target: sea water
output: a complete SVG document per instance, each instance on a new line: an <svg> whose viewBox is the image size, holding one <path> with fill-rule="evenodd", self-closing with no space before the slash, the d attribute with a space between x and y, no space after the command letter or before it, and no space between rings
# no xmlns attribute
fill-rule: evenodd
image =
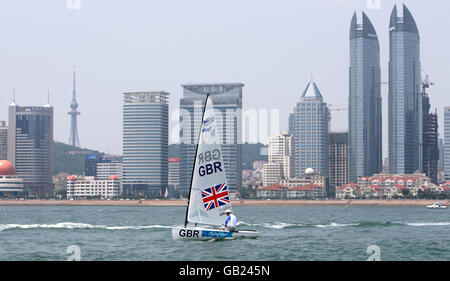
<svg viewBox="0 0 450 281"><path fill-rule="evenodd" d="M253 229L262 233L258 239L243 238L203 241L173 241L170 228L184 224L185 207L177 206L0 206L0 260L143 260L147 261L194 260L297 261L347 260L351 261L378 260L450 260L450 210L430 210L423 207L364 207L350 206L347 211L344 207L273 207L235 206L233 210L238 220L238 229Z"/></svg>

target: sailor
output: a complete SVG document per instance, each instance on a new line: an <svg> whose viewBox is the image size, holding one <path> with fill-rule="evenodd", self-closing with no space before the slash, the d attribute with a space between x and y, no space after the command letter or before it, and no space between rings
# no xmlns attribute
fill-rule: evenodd
<svg viewBox="0 0 450 281"><path fill-rule="evenodd" d="M226 220L223 228L221 229L227 230L231 232L235 232L236 230L236 216L232 214L231 210L229 209L228 208L225 212L226 215L228 216Z"/></svg>

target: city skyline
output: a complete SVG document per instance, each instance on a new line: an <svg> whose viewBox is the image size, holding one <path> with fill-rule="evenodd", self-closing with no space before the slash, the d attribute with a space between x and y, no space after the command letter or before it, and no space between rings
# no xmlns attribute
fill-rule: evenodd
<svg viewBox="0 0 450 281"><path fill-rule="evenodd" d="M450 203L450 87L447 77L450 72L449 1L397 0L148 0L144 1L76 0L3 1L0 11L0 122L0 261L28 261L149 261L146 269L158 274L169 263L168 279L278 279L279 272L293 276L305 261L430 261L450 261L448 208Z"/></svg>
<svg viewBox="0 0 450 281"><path fill-rule="evenodd" d="M322 91L328 93L326 102L334 108L347 108L345 98L348 92L348 24L354 11L364 11L372 21L380 39L382 81L387 82L388 44L388 26L389 16L394 4L406 4L413 14L421 32L421 59L424 69L437 84L430 90L431 110L438 106L438 115L442 116L445 93L450 90L449 86L444 84L447 66L440 64L450 55L445 51L449 43L442 38L437 38L434 34L444 33L445 24L436 24L435 17L445 22L449 20L440 14L450 5L443 1L435 2L431 5L417 1L381 1L381 9L369 9L364 1L333 1L320 3L295 3L289 0L278 4L259 0L257 11L252 11L256 2L242 3L233 0L225 6L204 1L189 4L179 3L186 11L175 9L171 19L176 21L168 24L166 37L158 32L153 24L145 24L143 13L138 12L134 20L120 20L121 28L114 24L107 26L119 16L118 9L124 8L122 12L127 15L141 8L152 8L157 11L167 11L169 7L161 3L138 4L124 7L117 3L107 3L112 11L105 14L101 7L107 2L85 3L78 11L68 10L64 3L56 5L52 2L30 3L28 9L14 13L18 9L25 9L21 3L8 3L6 8L20 17L28 17L40 27L18 24L5 31L5 38L10 44L1 47L0 55L10 67L0 69L4 81L0 85L0 90L4 93L0 99L5 109L12 99L12 89L16 87L16 99L19 104L45 104L47 87L51 89L50 101L55 108L55 141L67 142L69 118L66 114L71 92L71 66L76 63L78 71L80 100L83 104L83 114L79 119L79 133L85 147L118 154L122 153L120 126L113 125L121 122L121 93L128 89L165 89L172 94L169 112L171 131L176 119L171 113L179 107L178 102L182 94L181 84L192 81L207 82L240 81L247 86L243 99L243 108L280 108L280 131L286 130L288 113L301 94L303 86L312 72ZM152 47L147 40L139 38L136 45L129 43L138 38L125 33L128 29L137 27L139 37L145 31L162 40L161 47ZM332 113L331 131L347 131L347 113L336 111ZM189 10L199 17L183 28L178 22L185 17ZM387 154L387 118L383 118L383 159ZM387 86L381 88L383 101L383 116L387 116ZM234 40L223 42L222 36L237 35L239 48L234 45ZM326 24L316 25L305 25L314 18L321 18ZM100 14L105 23L99 23L86 30ZM157 75L148 69L153 62L160 67ZM208 42L201 44L194 43L199 36L207 36ZM207 10L215 10L215 16L202 16ZM36 48L32 50L28 48L30 40L36 41ZM8 120L5 111L0 111L0 120ZM4 16L0 21L11 20L11 16L3 12ZM304 44L307 37L318 44ZM227 25L231 10L231 16L236 23ZM96 114L101 101L103 115ZM281 98L270 99L274 92ZM438 129L443 136L442 120ZM49 12L59 12L46 19ZM130 56L128 51L135 51L136 56ZM271 7L279 13L269 13ZM239 25L251 21L247 27ZM180 39L173 39L187 31ZM207 19L209 28L202 24ZM221 36L213 33L216 28ZM102 36L94 38L99 31ZM67 46L64 41L75 44ZM52 27L57 22L61 27ZM322 38L321 34L327 34L327 38ZM118 54L120 47L125 51ZM337 44L330 45L331 40Z"/></svg>

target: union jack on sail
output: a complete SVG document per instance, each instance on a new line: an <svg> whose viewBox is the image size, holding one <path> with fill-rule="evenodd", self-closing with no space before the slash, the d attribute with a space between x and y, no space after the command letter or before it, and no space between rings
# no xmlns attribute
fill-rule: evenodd
<svg viewBox="0 0 450 281"><path fill-rule="evenodd" d="M229 195L226 183L222 183L224 184L219 184L202 190L202 196L205 209L208 211L223 205L231 203L230 202Z"/></svg>

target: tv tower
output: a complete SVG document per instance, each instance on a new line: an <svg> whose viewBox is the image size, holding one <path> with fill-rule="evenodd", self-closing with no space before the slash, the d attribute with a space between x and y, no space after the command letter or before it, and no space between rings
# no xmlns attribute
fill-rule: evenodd
<svg viewBox="0 0 450 281"><path fill-rule="evenodd" d="M73 92L72 101L70 104L71 109L72 110L67 113L71 116L71 126L70 133L69 144L78 147L80 147L80 145L78 133L77 120L77 115L81 114L80 113L77 109L78 108L78 104L76 100L76 78L75 67L74 65L73 80Z"/></svg>

